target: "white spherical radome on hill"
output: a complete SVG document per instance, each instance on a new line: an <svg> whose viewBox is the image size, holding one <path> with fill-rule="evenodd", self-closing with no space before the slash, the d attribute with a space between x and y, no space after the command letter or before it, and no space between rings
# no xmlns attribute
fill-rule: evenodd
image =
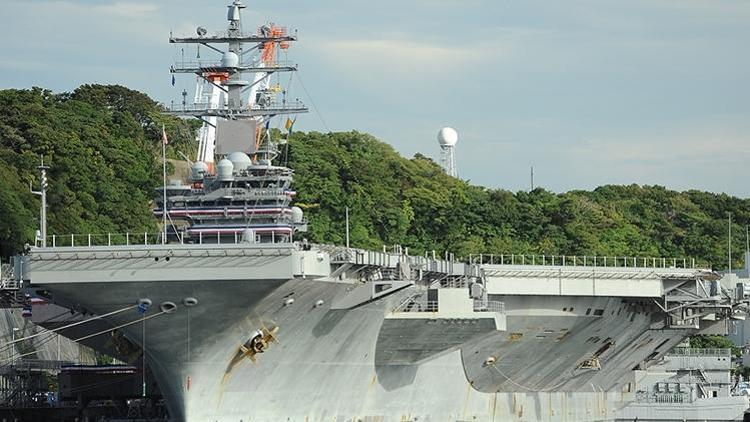
<svg viewBox="0 0 750 422"><path fill-rule="evenodd" d="M440 145L444 147L450 147L455 146L458 140L458 134L454 128L448 127L444 127L438 132L437 139Z"/></svg>

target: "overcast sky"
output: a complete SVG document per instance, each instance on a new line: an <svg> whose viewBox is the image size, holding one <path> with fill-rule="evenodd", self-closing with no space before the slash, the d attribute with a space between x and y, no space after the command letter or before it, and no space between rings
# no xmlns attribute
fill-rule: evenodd
<svg viewBox="0 0 750 422"><path fill-rule="evenodd" d="M292 83L292 95L312 103L301 87L305 86L318 111L299 118L298 130L343 131L354 129L375 135L409 158L417 152L437 158L440 152L434 136L446 124L459 130L457 157L460 176L474 183L516 191L529 188L529 166L535 166L536 184L557 192L595 187L602 184L658 184L680 190L693 188L750 197L747 164L750 154L750 1L744 0L397 0L277 0L270 2L245 1L245 29L253 30L265 20L298 29L299 41L289 51L289 58L300 64L300 81ZM191 36L199 24L211 32L225 29L227 0L97 0L0 0L2 27L0 42L0 88L38 86L66 92L83 83L117 83L146 92L160 102L179 101L182 88L193 89L194 79L184 75L173 88L168 66L181 57L180 47L168 43L169 32ZM195 59L194 49L185 50L186 59ZM207 50L201 50L203 60L210 57Z"/></svg>

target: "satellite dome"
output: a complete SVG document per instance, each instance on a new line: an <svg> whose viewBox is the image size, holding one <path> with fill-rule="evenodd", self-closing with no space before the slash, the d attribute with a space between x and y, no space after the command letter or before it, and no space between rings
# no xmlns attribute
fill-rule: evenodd
<svg viewBox="0 0 750 422"><path fill-rule="evenodd" d="M228 50L227 52L223 53L222 57L221 62L222 67L234 68L238 67L239 63L239 58L237 54Z"/></svg>
<svg viewBox="0 0 750 422"><path fill-rule="evenodd" d="M227 158L233 165L235 171L245 170L252 165L252 161L248 155L243 152L237 151L238 152L233 152L228 155Z"/></svg>
<svg viewBox="0 0 750 422"><path fill-rule="evenodd" d="M303 216L304 214L302 209L298 207L295 206L291 208L292 214L292 219L293 223L298 224L302 223L303 221Z"/></svg>
<svg viewBox="0 0 750 422"><path fill-rule="evenodd" d="M247 228L243 230L242 235L242 242L245 243L255 243L256 238L254 230Z"/></svg>
<svg viewBox="0 0 750 422"><path fill-rule="evenodd" d="M443 127L438 133L437 139L440 145L444 147L447 146L451 147L456 145L458 139L458 135L455 129L448 127Z"/></svg>
<svg viewBox="0 0 750 422"><path fill-rule="evenodd" d="M199 181L203 179L204 175L208 173L208 166L205 162L201 161L196 161L191 167L191 180L195 181Z"/></svg>
<svg viewBox="0 0 750 422"><path fill-rule="evenodd" d="M219 181L230 181L234 180L233 175L234 166L231 161L226 158L220 160L217 166L217 173Z"/></svg>

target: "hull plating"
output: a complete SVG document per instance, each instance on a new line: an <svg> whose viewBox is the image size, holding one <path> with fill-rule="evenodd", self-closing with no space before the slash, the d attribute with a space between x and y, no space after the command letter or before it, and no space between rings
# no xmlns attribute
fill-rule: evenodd
<svg viewBox="0 0 750 422"><path fill-rule="evenodd" d="M654 322L645 307L631 315L637 304L611 299L578 298L579 306L604 309L605 313L595 316L560 312L557 301L543 298L504 297L508 311L508 331L493 334L456 348L442 349L411 364L390 364L379 358L384 317L411 289L351 310L330 310L334 297L345 294L350 284L304 279L150 283L62 284L50 286L56 298L69 303L79 303L100 315L126 306L145 296L157 304L170 300L178 305L176 310L121 328L129 340L142 345L144 328L146 357L166 397L174 420L208 421L345 420L464 420L610 420L629 398L627 387L632 367L658 347L665 351L686 332L649 329ZM278 327L277 340L253 360L237 357L240 347L260 329ZM602 370L575 371L575 366L598 350L609 336L615 345L600 355ZM129 311L110 318L112 326L139 320L140 315ZM197 298L199 304L188 308L181 303L185 297ZM488 355L496 358L495 365L486 365ZM156 305L146 316L156 313Z"/></svg>

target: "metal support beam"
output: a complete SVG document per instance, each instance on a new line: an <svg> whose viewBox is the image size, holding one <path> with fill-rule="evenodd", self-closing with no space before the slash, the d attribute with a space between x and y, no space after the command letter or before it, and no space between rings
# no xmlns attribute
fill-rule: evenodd
<svg viewBox="0 0 750 422"><path fill-rule="evenodd" d="M277 43L282 42L292 42L297 40L297 36L268 37L256 35L241 35L237 36L221 35L219 36L187 37L182 38L178 37L170 37L169 42L174 43L202 44L204 45L212 43L215 44L238 43L260 43L273 42Z"/></svg>
<svg viewBox="0 0 750 422"><path fill-rule="evenodd" d="M200 75L204 73L216 72L223 73L249 72L256 73L289 72L298 70L297 65L284 65L264 67L251 66L223 67L217 63L214 67L213 65L188 63L187 66L177 67L170 67L170 73L194 73Z"/></svg>
<svg viewBox="0 0 750 422"><path fill-rule="evenodd" d="M242 118L249 118L259 116L270 116L282 114L307 113L308 109L302 105L298 107L270 107L261 109L241 110L218 109L200 108L188 108L182 109L166 110L165 114L176 116L187 116L199 118L203 116L213 116L227 119Z"/></svg>

